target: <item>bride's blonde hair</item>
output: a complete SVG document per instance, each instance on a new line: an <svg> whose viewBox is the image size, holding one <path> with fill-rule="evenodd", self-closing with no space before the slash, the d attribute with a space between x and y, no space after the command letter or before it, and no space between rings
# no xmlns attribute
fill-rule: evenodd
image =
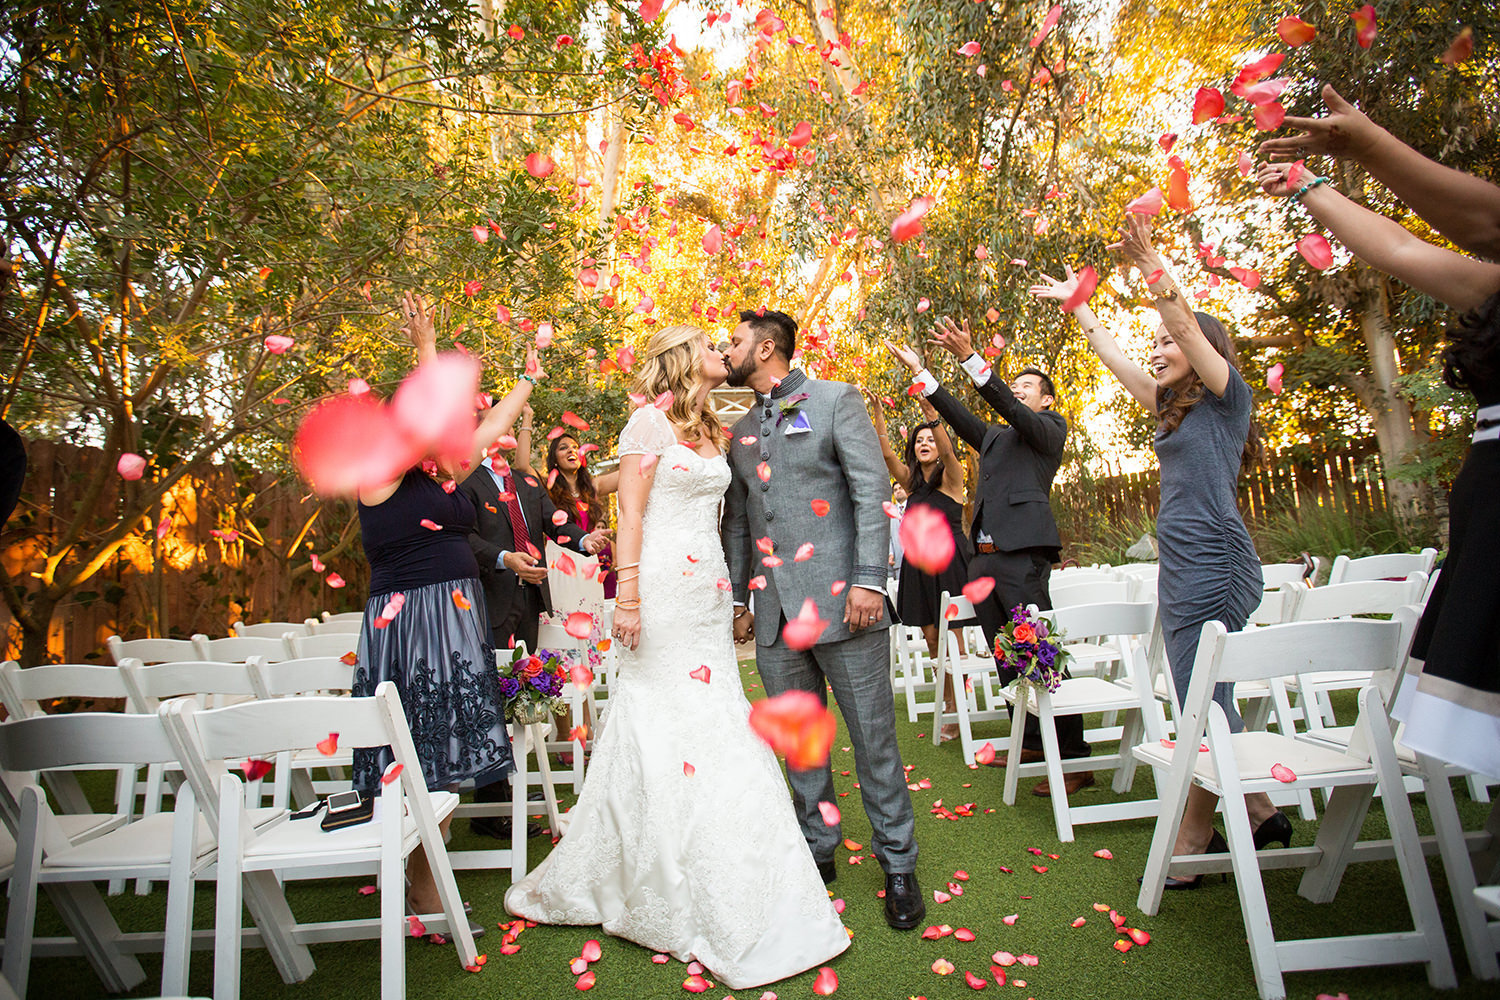
<svg viewBox="0 0 1500 1000"><path fill-rule="evenodd" d="M693 403L703 386L700 347L705 331L690 325L674 325L663 328L654 334L647 346L646 357L637 369L636 390L652 400L667 390L673 393L672 403L666 412L671 421L682 428L684 435L712 440L716 446L721 445L721 424L707 404L701 412L694 412Z"/></svg>

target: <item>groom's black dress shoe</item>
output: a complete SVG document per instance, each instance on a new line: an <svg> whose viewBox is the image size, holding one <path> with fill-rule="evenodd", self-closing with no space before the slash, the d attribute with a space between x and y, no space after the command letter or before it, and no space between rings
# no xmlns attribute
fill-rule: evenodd
<svg viewBox="0 0 1500 1000"><path fill-rule="evenodd" d="M830 884L836 880L837 874L835 862L832 858L828 860L816 862L818 871L825 885Z"/></svg>
<svg viewBox="0 0 1500 1000"><path fill-rule="evenodd" d="M888 873L886 877L885 898L885 916L888 924L894 929L907 930L915 928L925 915L926 908L914 873Z"/></svg>

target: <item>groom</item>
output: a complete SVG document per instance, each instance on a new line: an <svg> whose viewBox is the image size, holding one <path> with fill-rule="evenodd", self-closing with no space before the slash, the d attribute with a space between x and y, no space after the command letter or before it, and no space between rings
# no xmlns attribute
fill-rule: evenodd
<svg viewBox="0 0 1500 1000"><path fill-rule="evenodd" d="M797 322L783 312L742 312L727 354L729 384L755 389L756 406L733 427L728 455L734 476L725 501L724 538L735 604L735 640L757 636L757 664L769 696L793 689L809 690L825 702L831 686L849 731L864 805L874 831L874 851L886 874L885 913L893 928L914 929L926 912L914 872L917 855L914 815L897 744L884 607L890 525L882 505L889 495L889 481L876 435L857 389L845 383L813 380L789 367L796 345ZM789 772L799 823L826 884L836 877L834 855L843 834L823 820L818 804L836 801L830 768ZM811 649L797 652L784 643L782 629L810 597L827 624ZM756 600L760 624L747 607L751 576L765 578ZM764 558L767 538L775 552ZM797 555L810 542L811 556Z"/></svg>

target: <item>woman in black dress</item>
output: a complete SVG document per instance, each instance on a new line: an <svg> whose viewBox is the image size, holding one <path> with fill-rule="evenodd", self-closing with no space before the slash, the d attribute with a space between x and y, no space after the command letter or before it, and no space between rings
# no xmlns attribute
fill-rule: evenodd
<svg viewBox="0 0 1500 1000"><path fill-rule="evenodd" d="M359 640L353 694L368 697L382 680L395 682L429 790L449 789L470 778L480 785L504 779L514 765L504 718L491 635L477 562L466 538L475 521L474 507L461 490L448 490L417 466L396 480L358 491L363 546L371 567L370 592ZM541 373L533 350L527 352L527 374L477 422L468 459L438 466L443 479L460 482L478 467L485 451L513 424ZM407 902L411 913L432 913L442 908L424 853L409 856ZM436 356L436 331L421 299L407 294L400 304L421 363ZM354 751L354 789L373 795L391 758L389 748Z"/></svg>
<svg viewBox="0 0 1500 1000"><path fill-rule="evenodd" d="M1479 406L1473 443L1450 494L1450 547L1415 636L1410 656L1426 661L1414 692L1405 690L1395 713L1407 724L1401 739L1406 746L1487 776L1500 777L1500 589L1495 586L1495 561L1500 555L1500 496L1493 487L1500 478L1500 265L1470 258L1424 241L1399 224L1344 197L1329 182L1304 169L1295 185L1289 182L1290 166L1270 163L1260 171L1259 180L1267 194L1296 199L1348 249L1364 261L1461 312L1460 323L1449 330L1443 358L1445 380L1455 388L1472 393ZM1334 117L1349 134L1379 133L1364 143L1380 150L1378 176L1426 217L1442 222L1454 199L1472 198L1475 183L1492 202L1500 193L1496 188L1426 160L1340 100L1331 119L1298 120L1315 135ZM1448 204L1435 210L1432 200Z"/></svg>
<svg viewBox="0 0 1500 1000"><path fill-rule="evenodd" d="M923 505L942 513L954 541L954 557L947 567L936 574L925 573L909 560L904 560L899 572L896 605L900 625L921 628L931 658L937 655L942 624L955 631L978 622L973 617L949 620L941 603L941 593L959 594L968 580L967 536L962 523L965 500L965 471L935 410L925 398L917 398L926 421L909 434L903 460L898 460L887 431L881 403L869 389L865 390L888 471L895 482L908 492L907 511ZM958 723L944 724L940 737L945 741L959 736ZM945 689L946 712L956 712L951 686Z"/></svg>

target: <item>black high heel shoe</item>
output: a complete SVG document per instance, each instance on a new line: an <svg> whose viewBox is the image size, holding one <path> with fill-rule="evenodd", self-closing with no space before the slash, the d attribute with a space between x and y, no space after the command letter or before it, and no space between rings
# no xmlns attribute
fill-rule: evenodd
<svg viewBox="0 0 1500 1000"><path fill-rule="evenodd" d="M1258 826L1253 833L1253 843L1257 851L1264 849L1270 844L1280 842L1284 848L1289 848L1293 831L1293 827L1285 813L1279 810Z"/></svg>
<svg viewBox="0 0 1500 1000"><path fill-rule="evenodd" d="M1201 888L1204 883L1204 875L1200 874L1189 878L1169 876L1165 880L1163 888L1167 890L1176 891L1195 890ZM1209 854L1227 853L1229 849L1227 843L1218 830L1214 829L1204 853ZM1227 873L1220 873L1221 882L1227 881ZM1138 878L1138 884L1143 879Z"/></svg>

